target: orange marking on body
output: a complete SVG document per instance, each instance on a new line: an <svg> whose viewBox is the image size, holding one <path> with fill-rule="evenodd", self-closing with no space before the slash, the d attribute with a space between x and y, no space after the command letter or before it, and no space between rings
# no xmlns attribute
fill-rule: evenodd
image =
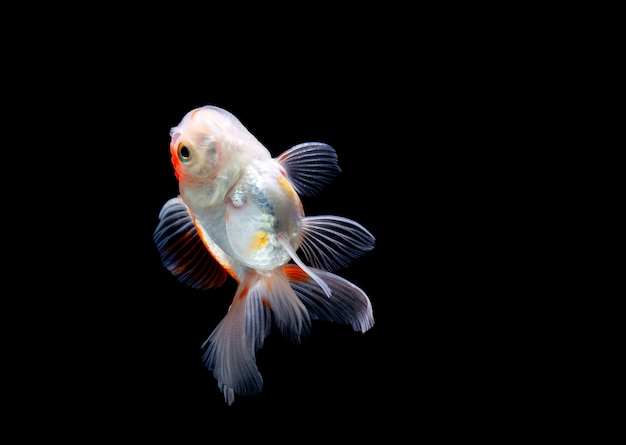
<svg viewBox="0 0 626 445"><path fill-rule="evenodd" d="M285 176L280 175L282 176L278 176L278 182L279 184L288 195L292 198L296 196L295 191L289 182L285 177Z"/></svg>
<svg viewBox="0 0 626 445"><path fill-rule="evenodd" d="M270 304L266 297L264 296L260 298L264 307L269 310L270 309Z"/></svg>
<svg viewBox="0 0 626 445"><path fill-rule="evenodd" d="M255 234L255 236L249 246L250 250L255 251L261 250L264 247L269 243L269 234L266 232L260 231Z"/></svg>
<svg viewBox="0 0 626 445"><path fill-rule="evenodd" d="M235 274L233 270L220 262L216 258L216 260L226 271L232 278L236 280L237 283L239 283L239 279L238 278Z"/></svg>
<svg viewBox="0 0 626 445"><path fill-rule="evenodd" d="M235 271L222 261L220 261L219 257L215 255L210 246L205 239L203 235L203 231L201 227L193 215L192 214L192 219L198 235L201 239L204 245L207 249L211 255L220 266L239 284L239 280L234 272Z"/></svg>
<svg viewBox="0 0 626 445"><path fill-rule="evenodd" d="M286 275L291 281L300 282L309 282L309 276L299 267L296 265L290 264L283 266L283 270Z"/></svg>
<svg viewBox="0 0 626 445"><path fill-rule="evenodd" d="M243 299L247 296L248 292L248 288L249 287L245 286L241 289L240 295L239 293L239 298L242 299Z"/></svg>

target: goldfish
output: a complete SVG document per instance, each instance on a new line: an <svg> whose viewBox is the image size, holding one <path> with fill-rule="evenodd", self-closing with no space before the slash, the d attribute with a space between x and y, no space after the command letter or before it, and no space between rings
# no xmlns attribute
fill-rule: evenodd
<svg viewBox="0 0 626 445"><path fill-rule="evenodd" d="M341 172L336 151L330 145L320 142L300 142L275 157L230 111L208 104L187 112L179 123L170 129L170 155L178 185L178 194L163 203L153 236L162 264L184 285L204 290L220 287L230 278L237 282L235 293L226 313L201 346L203 364L212 372L227 405L232 405L236 396L250 396L262 392L263 379L256 362L256 356L273 327L297 345L311 333L312 322L317 320L348 325L363 334L374 326L373 308L369 296L360 288L335 272L374 248L375 236L355 220L335 215L305 215L302 198L316 195Z"/></svg>

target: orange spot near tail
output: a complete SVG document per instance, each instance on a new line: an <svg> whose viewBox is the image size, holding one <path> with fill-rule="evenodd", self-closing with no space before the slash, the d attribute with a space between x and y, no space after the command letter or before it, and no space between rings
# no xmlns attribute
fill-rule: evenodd
<svg viewBox="0 0 626 445"><path fill-rule="evenodd" d="M265 308L269 310L270 308L270 304L266 297L264 295L261 299L262 303Z"/></svg>
<svg viewBox="0 0 626 445"><path fill-rule="evenodd" d="M248 287L246 286L242 288L240 293L239 296L240 299L244 299L247 296L248 292Z"/></svg>
<svg viewBox="0 0 626 445"><path fill-rule="evenodd" d="M283 267L283 271L290 281L299 282L305 282L309 281L309 276L299 267L296 265L290 264Z"/></svg>

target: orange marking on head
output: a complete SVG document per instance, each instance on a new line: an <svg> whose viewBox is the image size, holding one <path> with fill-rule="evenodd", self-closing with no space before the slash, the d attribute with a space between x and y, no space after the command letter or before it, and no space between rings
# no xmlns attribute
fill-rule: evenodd
<svg viewBox="0 0 626 445"><path fill-rule="evenodd" d="M180 170L180 161L177 156L174 155L172 152L171 161L174 167L176 178L179 179L180 175L179 168Z"/></svg>
<svg viewBox="0 0 626 445"><path fill-rule="evenodd" d="M264 296L260 298L264 307L269 310L270 309L270 304L266 297Z"/></svg>
<svg viewBox="0 0 626 445"><path fill-rule="evenodd" d="M309 276L299 267L296 265L290 264L283 266L283 270L289 280L297 282L305 282L309 281Z"/></svg>

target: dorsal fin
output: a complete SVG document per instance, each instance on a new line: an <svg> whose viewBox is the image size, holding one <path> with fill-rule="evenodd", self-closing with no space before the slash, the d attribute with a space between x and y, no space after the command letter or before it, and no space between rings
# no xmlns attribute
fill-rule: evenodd
<svg viewBox="0 0 626 445"><path fill-rule="evenodd" d="M331 182L334 177L341 172L335 150L328 144L316 142L309 142L296 145L287 150L277 157L276 159L287 172L287 176L296 192L301 196L311 196L316 194L322 190L324 186Z"/></svg>

